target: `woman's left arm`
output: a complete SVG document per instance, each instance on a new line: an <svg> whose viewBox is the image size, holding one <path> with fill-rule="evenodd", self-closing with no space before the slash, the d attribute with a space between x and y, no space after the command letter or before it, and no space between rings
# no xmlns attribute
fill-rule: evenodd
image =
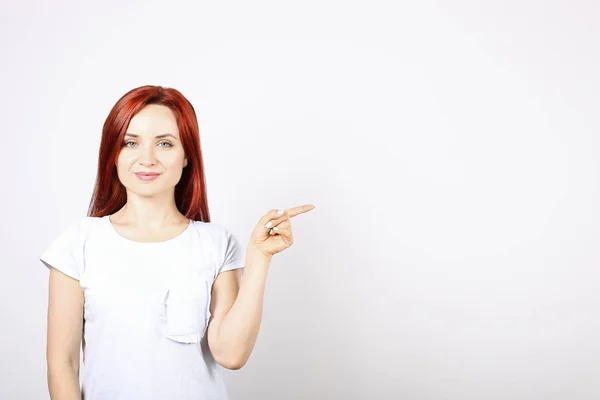
<svg viewBox="0 0 600 400"><path fill-rule="evenodd" d="M267 277L271 261L271 257L264 254L254 247L248 246L246 253L243 279L241 276L241 269L221 273L214 282L211 306L211 318L208 330L208 341L211 352L216 361L225 368L236 370L244 366L253 350L258 334L262 318L264 295Z"/></svg>
<svg viewBox="0 0 600 400"><path fill-rule="evenodd" d="M211 319L207 331L209 348L216 361L225 368L236 370L244 366L253 350L258 334L262 317L264 295L267 277L273 255L293 245L293 237L290 218L313 209L315 205L304 205L285 210L272 210L260 219L252 233L246 252L243 279L240 269L224 272L219 275L213 285L211 308Z"/></svg>

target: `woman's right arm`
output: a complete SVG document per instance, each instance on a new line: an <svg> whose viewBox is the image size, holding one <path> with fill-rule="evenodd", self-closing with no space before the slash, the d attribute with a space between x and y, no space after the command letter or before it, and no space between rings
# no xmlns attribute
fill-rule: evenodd
<svg viewBox="0 0 600 400"><path fill-rule="evenodd" d="M47 345L46 349L48 386L51 400L81 400L81 394L79 380L80 347L82 338L84 299L83 291L78 280L70 277L54 268L50 268L49 283L48 316Z"/></svg>

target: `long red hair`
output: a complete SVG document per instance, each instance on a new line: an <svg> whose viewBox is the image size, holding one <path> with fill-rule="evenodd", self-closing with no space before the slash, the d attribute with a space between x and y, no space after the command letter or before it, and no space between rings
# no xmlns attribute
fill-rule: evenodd
<svg viewBox="0 0 600 400"><path fill-rule="evenodd" d="M120 152L124 136L131 120L143 107L152 103L169 107L175 115L183 148L188 160L187 166L183 170L181 179L175 188L175 200L178 210L188 218L198 221L210 222L210 218L207 199L203 159L200 144L199 129L196 115L192 104L176 89L148 85L133 89L121 97L111 110L103 126L98 161L97 177L88 211L88 217L102 217L118 211L127 201L126 190L119 180L115 163Z"/></svg>

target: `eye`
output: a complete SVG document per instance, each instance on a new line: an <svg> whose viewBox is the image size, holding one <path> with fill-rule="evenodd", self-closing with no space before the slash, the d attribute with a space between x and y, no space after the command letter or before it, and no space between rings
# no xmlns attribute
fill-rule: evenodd
<svg viewBox="0 0 600 400"><path fill-rule="evenodd" d="M170 142L166 141L163 142L160 142L159 145L162 144L164 144L169 145L165 147L173 147L173 146ZM166 146L161 146L164 147Z"/></svg>
<svg viewBox="0 0 600 400"><path fill-rule="evenodd" d="M135 142L134 141L128 140L127 142L126 140L123 144L124 147L132 147L127 145L131 144L135 144Z"/></svg>

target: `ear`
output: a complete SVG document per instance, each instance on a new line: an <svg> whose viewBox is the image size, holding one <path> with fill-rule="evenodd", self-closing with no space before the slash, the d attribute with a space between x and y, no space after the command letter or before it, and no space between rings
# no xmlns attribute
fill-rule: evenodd
<svg viewBox="0 0 600 400"><path fill-rule="evenodd" d="M184 157L184 163L183 167L185 168L187 166L188 162L187 156L185 159Z"/></svg>

